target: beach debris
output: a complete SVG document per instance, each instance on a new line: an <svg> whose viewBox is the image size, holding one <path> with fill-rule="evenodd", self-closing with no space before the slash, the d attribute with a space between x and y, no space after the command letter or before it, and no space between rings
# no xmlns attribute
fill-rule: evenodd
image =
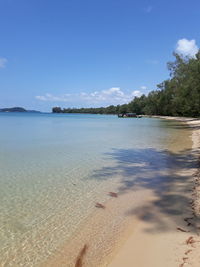
<svg viewBox="0 0 200 267"><path fill-rule="evenodd" d="M194 218L192 217L186 217L188 218L184 218L184 220L187 224L187 226L189 226L194 225L188 220L192 220Z"/></svg>
<svg viewBox="0 0 200 267"><path fill-rule="evenodd" d="M193 217L188 217L184 218L184 221L187 221L193 219Z"/></svg>
<svg viewBox="0 0 200 267"><path fill-rule="evenodd" d="M186 255L188 255L191 251L192 253L192 249L190 249L186 251L185 254Z"/></svg>
<svg viewBox="0 0 200 267"><path fill-rule="evenodd" d="M81 250L78 256L77 257L75 265L75 267L82 267L83 265L83 258L85 255L88 249L88 247L86 243L83 248Z"/></svg>
<svg viewBox="0 0 200 267"><path fill-rule="evenodd" d="M119 195L115 192L109 192L108 194L112 197L113 197L117 198L118 196Z"/></svg>
<svg viewBox="0 0 200 267"><path fill-rule="evenodd" d="M98 202L95 204L95 207L105 209L105 206L102 204Z"/></svg>
<svg viewBox="0 0 200 267"><path fill-rule="evenodd" d="M178 230L182 232L190 232L179 227L177 227L177 231Z"/></svg>
<svg viewBox="0 0 200 267"><path fill-rule="evenodd" d="M194 210L196 206L194 202L191 206L192 208L192 210Z"/></svg>
<svg viewBox="0 0 200 267"><path fill-rule="evenodd" d="M182 258L183 262L183 263L180 264L179 267L183 267L186 262L188 258L189 257L184 257Z"/></svg>
<svg viewBox="0 0 200 267"><path fill-rule="evenodd" d="M186 240L186 244L189 245L189 244L193 247L194 247L194 243L199 242L200 242L200 241L193 240L195 239L191 236Z"/></svg>
<svg viewBox="0 0 200 267"><path fill-rule="evenodd" d="M193 244L195 242L193 237L191 235L186 241L187 246L189 244Z"/></svg>

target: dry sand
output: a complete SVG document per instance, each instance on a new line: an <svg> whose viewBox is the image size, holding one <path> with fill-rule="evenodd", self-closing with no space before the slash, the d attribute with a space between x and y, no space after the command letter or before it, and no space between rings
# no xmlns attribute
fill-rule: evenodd
<svg viewBox="0 0 200 267"><path fill-rule="evenodd" d="M190 177L190 179L185 179L183 185L181 180L176 182L175 187L167 196L169 198L178 193L180 199L173 199L179 205L179 209L182 213L173 214L173 212L160 212L159 205L150 206L148 212L150 216L159 218L163 226L163 221L167 224L167 229L159 229L159 219L158 222L158 231L151 230L152 220L140 220L138 219L129 235L128 239L124 242L118 250L119 251L108 266L110 267L176 267L174 266L184 267L188 266L199 267L200 265L200 189L200 120L191 118L167 117L158 117L158 118L173 120L177 120L186 123L186 127L191 127L192 131L192 136L193 146L184 169L178 171L177 175L180 177ZM192 168L190 165L191 158L195 159L195 165L193 159ZM171 207L164 207L167 209Z"/></svg>

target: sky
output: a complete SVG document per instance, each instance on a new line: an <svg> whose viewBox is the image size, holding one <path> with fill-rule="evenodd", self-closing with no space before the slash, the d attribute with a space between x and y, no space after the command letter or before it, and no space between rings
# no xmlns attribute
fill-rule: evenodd
<svg viewBox="0 0 200 267"><path fill-rule="evenodd" d="M194 57L200 45L200 0L194 0L98 0L0 0L0 108L19 106L29 109L45 111L51 111L52 106L69 107L96 107L121 104L130 102L136 96L156 90L156 85L169 78L166 62L174 60L173 51L183 55Z"/></svg>

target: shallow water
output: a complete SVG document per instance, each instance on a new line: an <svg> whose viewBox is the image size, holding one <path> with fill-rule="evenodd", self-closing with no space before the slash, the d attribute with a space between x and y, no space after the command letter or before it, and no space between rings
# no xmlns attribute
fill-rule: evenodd
<svg viewBox="0 0 200 267"><path fill-rule="evenodd" d="M188 134L187 129L180 129L180 125L176 122L145 118L139 119L121 119L116 116L69 114L36 114L14 113L0 113L0 200L0 265L11 266L38 266L65 242L66 242L95 209L95 202L103 202L109 199L106 192L116 190L123 179L123 173L115 172L116 163L127 162L133 157L135 166L144 171L143 161L145 157L156 163L159 160L159 166L166 167L167 159L158 151L170 150L174 152L191 147L189 142L178 142L180 135L187 140ZM156 168L157 164L150 164Z"/></svg>

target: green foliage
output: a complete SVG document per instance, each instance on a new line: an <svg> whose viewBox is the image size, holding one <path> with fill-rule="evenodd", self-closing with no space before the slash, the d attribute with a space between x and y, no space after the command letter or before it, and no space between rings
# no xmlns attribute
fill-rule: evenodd
<svg viewBox="0 0 200 267"><path fill-rule="evenodd" d="M200 116L200 50L194 58L184 57L174 53L175 58L175 62L170 62L167 64L170 74L170 79L166 80L157 86L157 90L150 92L147 96L143 95L140 97L135 97L130 103L121 105L96 108L72 108L62 109L58 107L53 108L52 111L59 113L61 112L66 113L82 113L105 114L115 114L131 112L139 114L156 115L183 116L187 116L196 117Z"/></svg>
<svg viewBox="0 0 200 267"><path fill-rule="evenodd" d="M52 110L53 113L62 113L63 112L61 108L59 107L53 107Z"/></svg>

